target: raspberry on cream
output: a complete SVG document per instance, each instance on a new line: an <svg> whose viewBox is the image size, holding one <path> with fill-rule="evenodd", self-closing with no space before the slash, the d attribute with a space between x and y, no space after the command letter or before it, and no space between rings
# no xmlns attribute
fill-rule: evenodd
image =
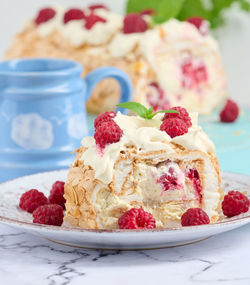
<svg viewBox="0 0 250 285"><path fill-rule="evenodd" d="M85 19L86 16L85 15L83 11L84 10L72 8L65 12L64 17L64 24L66 24L70 21L75 20L80 20Z"/></svg>
<svg viewBox="0 0 250 285"><path fill-rule="evenodd" d="M214 146L207 136L197 124L197 114L190 114L192 121L192 127L189 128L188 133L181 136L178 136L172 139L167 133L161 131L160 127L162 123L162 119L164 115L157 115L157 118L151 120L147 120L136 116L127 116L118 112L116 116L113 120L120 127L123 132L123 135L119 142L107 146L105 149L102 160L102 164L99 163L99 155L96 149L95 141L93 137L87 137L82 140L82 145L88 149L83 154L82 159L95 170L96 178L106 183L110 183L113 176L113 166L119 155L122 150L129 146L134 146L142 152L159 150L163 149L169 153L173 153L173 148L167 143L174 142L190 150L198 150L208 152L214 152Z"/></svg>
<svg viewBox="0 0 250 285"><path fill-rule="evenodd" d="M55 14L56 16L56 11L52 8L43 8L45 9L41 9L38 14L35 20L36 25L40 25L41 24L49 21L54 18Z"/></svg>

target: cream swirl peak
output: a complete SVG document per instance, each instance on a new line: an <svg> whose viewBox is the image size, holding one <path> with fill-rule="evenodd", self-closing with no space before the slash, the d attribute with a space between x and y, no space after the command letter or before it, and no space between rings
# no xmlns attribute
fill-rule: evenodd
<svg viewBox="0 0 250 285"><path fill-rule="evenodd" d="M83 154L81 159L84 161L85 165L91 166L95 171L95 178L106 184L111 183L113 176L114 165L118 158L121 151L123 151L128 147L135 147L139 153L146 153L154 151L160 151L162 150L169 154L174 153L174 143L181 146L188 150L199 151L210 153L214 153L214 145L198 124L197 120L198 113L191 113L190 116L192 121L192 125L186 134L172 138L165 132L160 130L160 128L164 114L157 114L154 118L149 120L136 116L127 116L118 112L113 121L120 127L123 132L123 134L120 141L107 145L101 152L100 149L96 144L94 137L87 137L82 140L82 146L87 148Z"/></svg>

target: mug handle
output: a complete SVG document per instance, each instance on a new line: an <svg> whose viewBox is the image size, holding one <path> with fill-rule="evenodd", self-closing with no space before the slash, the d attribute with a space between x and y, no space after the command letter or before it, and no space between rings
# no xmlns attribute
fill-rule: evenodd
<svg viewBox="0 0 250 285"><path fill-rule="evenodd" d="M120 85L121 89L120 103L124 102L131 101L132 97L132 93L133 89L131 81L127 74L121 70L117 68L113 67L101 67L89 73L85 76L84 80L86 83L87 88L85 101L86 99L86 102L89 98L95 86L102 80L108 78L113 78L117 80ZM121 108L117 108L116 111L120 111L121 113L125 114L129 111L128 110Z"/></svg>

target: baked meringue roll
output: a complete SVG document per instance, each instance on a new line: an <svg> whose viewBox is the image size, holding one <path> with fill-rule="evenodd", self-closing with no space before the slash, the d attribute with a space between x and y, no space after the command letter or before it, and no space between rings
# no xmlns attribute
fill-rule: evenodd
<svg viewBox="0 0 250 285"><path fill-rule="evenodd" d="M160 111L171 106L180 105L191 111L196 111L202 114L210 113L227 95L227 89L225 75L216 40L204 29L199 30L193 24L172 19L160 25L152 25L151 15L132 14L123 16L115 13L102 6L93 8L89 7L74 9L69 9L59 6L55 6L48 9L41 9L36 16L27 21L23 28L14 38L5 56L6 59L33 57L47 57L71 59L80 62L84 67L83 76L99 67L106 66L113 66L119 68L128 74L134 86L133 100ZM113 110L119 101L120 93L119 84L113 79L105 79L96 87L87 103L87 110L91 113L100 113Z"/></svg>
<svg viewBox="0 0 250 285"><path fill-rule="evenodd" d="M103 122L96 128L94 137L87 137L83 139L81 147L76 151L77 155L73 164L70 169L65 187L66 209L65 220L74 226L91 229L118 229L118 220L124 213L133 208L143 208L146 212L151 213L155 220L157 228L166 228L180 225L181 216L189 208L201 208L208 214L211 224L218 220L218 213L221 195L220 182L220 172L217 158L215 154L213 144L197 123L197 113L190 113L191 122L187 128L182 129L178 123L186 124L185 118L172 118L163 126L165 114L158 114L152 119L147 119L136 116L128 116L118 113L107 120L107 114L102 118Z"/></svg>

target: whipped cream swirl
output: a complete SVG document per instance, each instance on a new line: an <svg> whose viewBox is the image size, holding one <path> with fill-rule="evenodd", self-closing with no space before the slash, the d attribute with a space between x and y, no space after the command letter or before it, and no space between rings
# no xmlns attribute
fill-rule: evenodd
<svg viewBox="0 0 250 285"><path fill-rule="evenodd" d="M139 153L146 153L152 151L164 150L168 154L174 153L174 150L170 143L175 143L189 150L196 150L208 153L214 152L214 145L198 124L197 120L198 113L191 113L190 116L192 121L192 125L186 134L176 137L172 139L167 133L160 130L160 126L162 122L162 114L157 115L154 119L149 120L136 116L127 116L118 112L114 120L123 131L123 135L119 142L111 144L106 146L102 153L96 145L94 137L87 137L82 140L82 145L88 149L83 154L81 158L85 164L91 166L95 171L95 178L108 185L112 181L113 175L114 165L118 158L121 151L126 149L126 147L135 147Z"/></svg>

